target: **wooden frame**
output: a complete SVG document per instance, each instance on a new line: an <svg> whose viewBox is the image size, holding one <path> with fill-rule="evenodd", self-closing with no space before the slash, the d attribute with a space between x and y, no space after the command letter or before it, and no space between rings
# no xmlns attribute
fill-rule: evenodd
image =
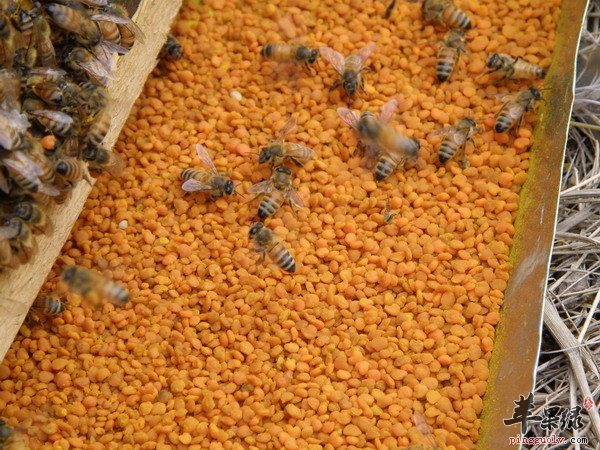
<svg viewBox="0 0 600 450"><path fill-rule="evenodd" d="M51 205L47 212L54 228L53 233L36 236L38 250L30 262L19 267L15 270L0 274L0 361L3 359L47 276L67 239L74 224L82 210L92 187L84 182L80 182L74 190L71 197L62 205ZM144 43L137 42L129 53L118 60L116 73L118 78L109 85L109 101L107 109L112 117L111 128L104 142L109 149L113 147L136 99L139 95L149 74L155 67L158 54L164 43L173 21L181 5L182 0L141 0L134 16L135 21L147 36ZM132 1L128 1L127 6L131 7Z"/></svg>

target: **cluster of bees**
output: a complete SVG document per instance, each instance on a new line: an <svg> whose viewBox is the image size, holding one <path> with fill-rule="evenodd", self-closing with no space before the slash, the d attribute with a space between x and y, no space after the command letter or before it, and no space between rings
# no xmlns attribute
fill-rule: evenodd
<svg viewBox="0 0 600 450"><path fill-rule="evenodd" d="M263 221L275 214L286 201L294 208L301 208L305 205L293 186L292 172L285 162L289 162L301 167L315 156L314 150L301 144L285 141L285 136L292 132L296 126L296 120L293 116L285 125L276 140L260 150L258 160L259 164L269 164L271 168L271 175L268 180L264 180L251 186L247 192L261 198L258 206L257 215L259 219ZM219 173L206 149L201 144L196 144L196 152L201 162L211 170L207 172L191 168L184 169L181 174L182 183L182 189L187 192L208 192L211 199L215 199L236 192L233 181L227 174ZM263 261L267 255L283 270L289 273L296 272L296 263L290 253L270 229L266 228L261 222L256 222L250 228L249 235L256 245L256 251L260 253Z"/></svg>
<svg viewBox="0 0 600 450"><path fill-rule="evenodd" d="M107 102L106 83L114 78L114 54L126 54L137 40L143 40L143 34L131 19L123 6L110 0L62 0L40 2L35 0L0 0L0 146L0 271L13 268L30 260L36 249L34 234L49 232L52 227L43 209L51 201L62 204L76 185L81 179L91 183L90 173L106 170L117 176L124 162L102 143L111 125L111 117L105 107Z"/></svg>
<svg viewBox="0 0 600 450"><path fill-rule="evenodd" d="M416 162L420 149L420 141L399 132L389 123L398 106L397 99L392 99L385 104L378 116L366 111L359 113L343 106L337 109L339 117L356 132L359 142L355 153L363 159L363 166L373 170L376 181L383 181L405 162ZM330 89L342 88L349 99L365 91L362 73L366 62L377 46L372 41L347 58L327 46L313 49L299 43L273 42L263 46L259 54L266 60L282 63L292 63L312 71L319 55L334 67L339 76ZM302 201L292 186L291 171L283 163L286 159L301 165L314 157L314 150L301 145L284 141L284 136L291 132L295 125L293 118L285 126L277 140L259 153L259 163L271 162L272 178L253 185L248 193L262 195L257 214L261 221L273 215L286 199L294 207L302 208ZM423 21L435 24L448 30L438 50L436 61L436 75L440 83L450 78L461 55L467 53L465 31L472 28L472 20L450 0L422 0ZM201 161L211 170L207 172L189 168L182 172L183 188L186 192L207 191L212 199L234 193L235 189L229 176L218 172L205 148L197 144L196 149ZM466 147L469 141L473 143L473 135L480 131L472 117L464 117L453 125L433 133L444 137L438 148L438 161L443 164L460 155L460 163L463 168L468 166ZM532 86L526 90L508 95L496 117L495 128L496 133L506 132L522 121L525 113L533 109L536 102L542 100L540 90ZM487 70L484 75L495 73L502 79L521 79L534 80L545 76L544 69L520 57L514 58L507 54L492 54L486 61ZM286 272L295 272L296 265L291 255L273 233L258 221L250 227L249 236L256 245L256 249L263 257L268 254L275 263ZM392 0L385 12L385 18L390 19L397 1ZM389 223L395 214L386 209L385 220Z"/></svg>

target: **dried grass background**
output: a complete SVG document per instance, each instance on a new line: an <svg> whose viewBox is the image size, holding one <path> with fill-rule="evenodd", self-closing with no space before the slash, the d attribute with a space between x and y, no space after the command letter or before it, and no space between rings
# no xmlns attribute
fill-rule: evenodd
<svg viewBox="0 0 600 450"><path fill-rule="evenodd" d="M600 0L592 0L588 10L587 27L583 31L578 58L578 65L573 112L564 164L557 226L545 301L544 324L541 353L539 361L533 411L537 415L542 415L545 407L556 406L570 409L581 405L586 394L592 396L596 405L588 414L583 410L583 428L578 431L553 431L561 437L584 436L588 438L589 445L539 445L535 449L600 449L600 417L598 413L598 398L600 391L600 377L598 369L600 356L600 211ZM541 429L540 422L530 423L530 436L548 436L551 432Z"/></svg>

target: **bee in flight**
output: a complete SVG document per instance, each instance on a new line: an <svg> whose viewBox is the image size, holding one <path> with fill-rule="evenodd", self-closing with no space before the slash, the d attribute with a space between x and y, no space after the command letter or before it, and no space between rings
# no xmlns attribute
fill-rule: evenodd
<svg viewBox="0 0 600 450"><path fill-rule="evenodd" d="M439 81L442 82L448 80L452 73L454 68L460 57L461 53L466 53L464 32L457 30L450 30L446 35L444 41L440 47L437 55L436 66L436 74Z"/></svg>
<svg viewBox="0 0 600 450"><path fill-rule="evenodd" d="M359 155L365 159L365 166L372 169L381 153L377 140L382 124L386 124L390 121L398 106L397 99L392 99L383 105L378 119L373 113L367 111L361 112L357 119L356 113L350 109L341 107L337 109L338 114L343 121L355 130L359 139L359 142L353 155Z"/></svg>
<svg viewBox="0 0 600 450"><path fill-rule="evenodd" d="M522 121L525 113L531 111L535 106L536 102L543 100L543 98L539 90L535 86L528 89L512 95L502 106L496 117L495 130L498 133L506 132Z"/></svg>
<svg viewBox="0 0 600 450"><path fill-rule="evenodd" d="M435 23L450 29L460 29L467 30L472 28L472 23L468 16L450 0L422 0L422 7L423 17L426 22ZM395 7L397 0L392 0L384 13L384 18L389 19ZM420 0L407 0L413 4Z"/></svg>
<svg viewBox="0 0 600 450"><path fill-rule="evenodd" d="M338 108L337 112L344 122L353 128L357 133L362 144L365 145L370 157L378 158L374 171L376 180L380 181L386 178L402 163L407 160L416 161L420 148L420 144L418 140L404 135L398 132L387 123L397 108L397 101L393 98L382 109L381 116L383 120L375 118L372 113L364 112L359 116L355 111L345 108Z"/></svg>
<svg viewBox="0 0 600 450"><path fill-rule="evenodd" d="M315 152L311 149L303 145L296 143L292 143L284 141L284 137L293 131L296 126L296 118L292 117L284 126L280 133L278 138L269 145L261 149L259 153L259 164L268 163L273 167L281 166L288 159L297 165L302 166L315 156Z"/></svg>
<svg viewBox="0 0 600 450"><path fill-rule="evenodd" d="M514 58L509 55L494 53L487 60L486 65L489 69L484 75L492 73L499 73L503 77L500 79L509 79L514 80L523 79L532 80L544 78L547 72L541 67L535 64L531 63L520 57Z"/></svg>
<svg viewBox="0 0 600 450"><path fill-rule="evenodd" d="M364 81L361 72L366 61L376 48L376 43L370 42L355 53L345 58L338 52L328 47L322 47L319 49L321 56L333 66L340 76L331 87L330 91L341 85L348 96L352 98L359 89L366 93L364 86Z"/></svg>
<svg viewBox="0 0 600 450"><path fill-rule="evenodd" d="M174 60L179 60L183 55L183 48L181 45L173 35L169 34L160 54L160 57L163 58L169 57Z"/></svg>
<svg viewBox="0 0 600 450"><path fill-rule="evenodd" d="M120 284L97 274L85 268L77 266L69 266L62 272L61 279L69 288L69 290L87 299L92 300L94 305L98 304L101 298L109 299L113 303L117 305L122 306L129 302L130 298L126 289Z"/></svg>
<svg viewBox="0 0 600 450"><path fill-rule="evenodd" d="M269 181L265 180L254 185L249 188L249 193L258 195L264 194L258 208L258 217L263 220L273 215L281 206L286 199L292 207L301 208L304 206L302 200L297 193L292 184L292 177L290 169L284 166L279 166L274 171Z"/></svg>
<svg viewBox="0 0 600 450"><path fill-rule="evenodd" d="M443 164L447 162L460 152L462 156L461 159L461 165L464 169L469 165L466 153L466 143L469 141L473 142L472 136L477 130L475 121L468 117L459 121L454 126L444 128L432 134L435 135L444 135L445 137L440 145L438 153L439 161Z"/></svg>
<svg viewBox="0 0 600 450"><path fill-rule="evenodd" d="M254 242L256 246L255 251L261 254L261 261L264 262L265 256L268 254L270 258L274 261L277 266L286 272L290 273L294 273L296 269L296 264L293 258L289 252L270 229L266 228L262 223L254 223L249 230L249 236Z"/></svg>
<svg viewBox="0 0 600 450"><path fill-rule="evenodd" d="M211 201L226 195L232 195L235 191L235 187L233 182L229 176L218 172L210 156L204 146L200 144L196 144L195 149L200 161L209 168L208 172L190 168L184 169L181 173L181 179L183 180L182 189L187 192L209 192Z"/></svg>
<svg viewBox="0 0 600 450"><path fill-rule="evenodd" d="M311 49L303 45L279 42L277 43L268 43L262 47L260 53L262 57L270 61L283 62L293 62L302 65L311 71L318 58L318 51L315 49Z"/></svg>

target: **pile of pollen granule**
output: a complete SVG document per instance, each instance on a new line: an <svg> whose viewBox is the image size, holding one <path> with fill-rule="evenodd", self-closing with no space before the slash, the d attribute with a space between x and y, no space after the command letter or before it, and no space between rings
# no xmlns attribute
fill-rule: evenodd
<svg viewBox="0 0 600 450"><path fill-rule="evenodd" d="M185 2L172 31L185 49L182 60L161 62L146 83L114 150L128 162L122 178L100 177L43 291L53 293L62 267L72 263L105 273L128 288L132 302L121 309L106 301L96 310L73 294L66 296L67 312L42 324L24 325L0 367L0 415L27 432L33 448L138 449L307 449L432 447L462 449L475 448L499 313L510 272L509 254L521 187L526 179L535 113L528 113L520 127L503 134L494 133L494 117L503 103L495 94L524 90L531 84L480 77L490 53L506 53L549 68L561 0L456 0L474 23L466 34L468 54L462 56L448 82L437 82L434 61L445 31L423 22L420 4L399 0L390 21L383 19L386 1L320 0L261 1L206 0ZM293 171L295 185L306 206L294 213L287 203L264 223L293 254L297 272L287 275L268 259L262 264L248 235L259 205L246 190L270 175L270 167L258 164L258 151L274 139L293 114L299 126L285 139L313 148L317 157ZM381 183L353 155L357 142L354 132L337 117L337 106L377 113L391 97L400 105L390 124L422 142L419 161L403 165ZM372 41L377 44L364 73L366 93L349 104L342 89L328 90L339 74L320 58L314 71L260 59L261 46L284 39L280 19L288 16L309 48L328 46L347 56ZM179 173L190 166L202 170L193 146L203 144L220 171L230 174L241 193L209 201L204 194L183 193ZM468 115L482 128L467 149L470 167L463 169L455 159L442 166L437 160L438 138L430 134ZM415 426L415 417L424 417L432 433ZM386 205L398 215L385 222Z"/></svg>

